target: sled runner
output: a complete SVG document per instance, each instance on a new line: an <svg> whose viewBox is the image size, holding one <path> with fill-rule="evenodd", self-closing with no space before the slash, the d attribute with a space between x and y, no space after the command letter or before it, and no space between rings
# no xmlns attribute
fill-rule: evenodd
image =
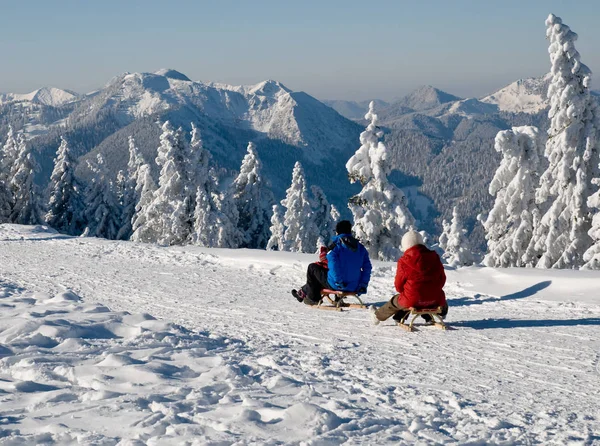
<svg viewBox="0 0 600 446"><path fill-rule="evenodd" d="M341 291L328 289L323 289L321 292L321 300L315 308L317 308L325 310L342 311L342 308L356 308L365 309L366 307L358 295L354 292ZM345 301L348 298L356 299L359 303L349 303ZM331 305L322 305L325 298Z"/></svg>
<svg viewBox="0 0 600 446"><path fill-rule="evenodd" d="M435 309L416 309L410 306L409 310L402 319L402 320L396 324L408 332L412 332L414 329L413 324L416 318L422 315L430 315L432 321L427 324L433 325L443 330L449 329L445 323L440 315L442 311L442 307L438 307ZM409 324L405 324L407 320L411 315L412 317Z"/></svg>

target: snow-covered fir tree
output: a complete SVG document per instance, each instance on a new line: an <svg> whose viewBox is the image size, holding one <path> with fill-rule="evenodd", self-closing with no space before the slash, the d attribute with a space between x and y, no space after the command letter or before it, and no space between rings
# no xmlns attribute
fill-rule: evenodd
<svg viewBox="0 0 600 446"><path fill-rule="evenodd" d="M280 202L285 209L284 220L285 230L283 240L283 250L294 252L314 252L318 235L318 230L315 225L314 218L307 192L306 182L303 169L300 162L296 162L292 174L292 181L290 186L287 190L285 199Z"/></svg>
<svg viewBox="0 0 600 446"><path fill-rule="evenodd" d="M495 139L495 150L502 154L502 160L489 187L489 193L495 197L495 203L487 218L483 223L488 243L488 251L483 262L489 267L509 267L534 266L538 259L528 250L535 225L539 220L539 211L535 201L535 189L539 181L540 160L543 150L538 128L525 126L499 132Z"/></svg>
<svg viewBox="0 0 600 446"><path fill-rule="evenodd" d="M205 188L198 186L196 194L196 198L194 218L194 228L192 236L192 242L197 245L207 247L215 247L219 246L220 234L219 222L222 218L211 194Z"/></svg>
<svg viewBox="0 0 600 446"><path fill-rule="evenodd" d="M10 216L10 221L14 223L29 225L33 225L42 223L42 214L39 201L39 192L36 184L34 180L36 174L39 170L39 166L36 161L30 146L27 142L23 133L19 132L17 136L17 142L18 154L14 166L12 166L10 185L11 194L14 201Z"/></svg>
<svg viewBox="0 0 600 446"><path fill-rule="evenodd" d="M193 201L195 201L195 197L198 187L202 187L208 191L211 189L210 167L211 159L211 153L204 147L199 130L194 123L191 123L192 128L191 133L191 143L187 146L186 163L186 180L188 191Z"/></svg>
<svg viewBox="0 0 600 446"><path fill-rule="evenodd" d="M143 164L136 170L136 188L135 192L138 200L135 206L135 212L132 221L132 231L131 240L140 242L149 243L155 242L160 236L157 225L152 224L158 218L154 213L156 209L152 206L154 201L154 193L156 190L156 186L151 174L151 168L149 164Z"/></svg>
<svg viewBox="0 0 600 446"><path fill-rule="evenodd" d="M158 188L154 193L152 202L146 209L147 215L143 220L145 225L152 226L152 228L144 228L138 227L144 234L157 234L157 239L152 241L162 245L182 245L188 240L192 229L191 225L192 219L189 213L191 207L187 199L186 188L186 175L185 156L187 152L182 129L174 130L167 120L162 126L162 132L156 160L157 165L161 168Z"/></svg>
<svg viewBox="0 0 600 446"><path fill-rule="evenodd" d="M446 251L450 233L451 229L451 223L444 219L442 222L442 232L439 237L438 244L439 248L444 251Z"/></svg>
<svg viewBox="0 0 600 446"><path fill-rule="evenodd" d="M361 133L360 138L361 146L349 160L346 165L351 183L358 181L364 186L361 192L350 199L349 206L354 218L354 231L357 238L365 245L372 259L385 260L396 260L400 254L401 239L405 232L415 225L415 220L407 206L407 200L403 192L396 186L388 181L388 176L391 171L391 163L388 159L389 154L387 148L379 139L384 135L377 125L378 118L374 111L374 101L369 104L369 110L364 118L370 122L365 131Z"/></svg>
<svg viewBox="0 0 600 446"><path fill-rule="evenodd" d="M140 198L137 193L138 187L138 173L140 168L144 163L143 158L135 143L133 136L130 136L128 141L129 157L127 168L127 176L124 175L121 181L119 181L121 192L121 203L122 208L121 221L121 225L117 235L117 239L122 240L128 240L131 236L133 231L132 226L132 221L135 214L136 206Z"/></svg>
<svg viewBox="0 0 600 446"><path fill-rule="evenodd" d="M11 182L13 174L12 170L18 156L18 149L17 140L12 126L9 126L5 142L0 153L0 222L5 222L9 221L12 209L14 205L14 198L11 186Z"/></svg>
<svg viewBox="0 0 600 446"><path fill-rule="evenodd" d="M325 194L319 186L313 185L311 188L312 195L311 200L311 205L314 217L313 220L318 231L317 236L316 245L317 249L321 246L327 246L335 234L335 228L337 221L339 218L339 213L335 207L329 203Z"/></svg>
<svg viewBox="0 0 600 446"><path fill-rule="evenodd" d="M86 223L86 227L84 233L86 236L106 238L111 240L116 239L119 230L120 222L120 210L116 200L116 196L113 184L108 177L108 172L103 159L102 155L98 154L95 163L88 162L88 166L91 171L91 179L85 191L85 200L84 219Z"/></svg>
<svg viewBox="0 0 600 446"><path fill-rule="evenodd" d="M588 234L593 240L593 244L584 254L583 259L586 263L581 267L584 269L593 269L597 270L600 269L600 190L597 190L593 195L588 198L588 206L596 210L592 220L592 226L588 233ZM598 178L593 180L594 185L600 186L600 179Z"/></svg>
<svg viewBox="0 0 600 446"><path fill-rule="evenodd" d="M242 162L239 174L233 182L233 197L237 206L239 218L238 227L242 233L242 241L240 247L264 249L269 239L269 226L271 214L271 207L274 201L274 197L262 175L262 164L259 160L255 145L250 141L247 148L247 152Z"/></svg>
<svg viewBox="0 0 600 446"><path fill-rule="evenodd" d="M284 250L284 236L285 232L284 217L284 212L282 206L275 204L272 208L271 225L269 229L271 234L266 247L266 250L277 250L281 251Z"/></svg>
<svg viewBox="0 0 600 446"><path fill-rule="evenodd" d="M545 154L549 161L549 167L542 175L536 197L538 203L550 203L549 208L541 218L532 241L536 251L543 253L536 266L544 268L576 268L584 264L583 254L593 243L588 233L591 228L592 212L587 203L587 198L597 190L591 180L598 177L599 152L598 141L599 117L598 107L590 92L591 72L580 60L580 55L575 48L576 34L563 24L561 19L551 14L546 21L551 67L551 80L548 92L550 102L548 139Z"/></svg>
<svg viewBox="0 0 600 446"><path fill-rule="evenodd" d="M16 135L12 126L9 126L5 142L2 148L0 160L0 179L4 181L6 184L10 184L12 170L19 155L19 148Z"/></svg>
<svg viewBox="0 0 600 446"><path fill-rule="evenodd" d="M468 266L474 264L474 257L470 245L466 236L466 231L463 227L456 207L453 208L453 217L448 230L445 251L442 257L448 265L455 267Z"/></svg>
<svg viewBox="0 0 600 446"><path fill-rule="evenodd" d="M50 183L48 188L49 192L49 202L48 211L45 216L45 220L48 225L60 232L72 235L79 235L83 229L81 219L83 209L83 205L79 187L74 176L75 164L70 149L66 140L61 137L61 143L57 151Z"/></svg>
<svg viewBox="0 0 600 446"><path fill-rule="evenodd" d="M236 249L241 246L243 239L243 234L239 227L239 212L234 197L234 188L231 186L222 192L212 194L214 202L219 212L218 215L219 235L216 247Z"/></svg>

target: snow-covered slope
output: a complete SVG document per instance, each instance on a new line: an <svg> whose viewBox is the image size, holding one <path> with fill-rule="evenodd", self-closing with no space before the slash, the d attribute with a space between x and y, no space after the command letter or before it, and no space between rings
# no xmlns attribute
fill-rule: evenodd
<svg viewBox="0 0 600 446"><path fill-rule="evenodd" d="M448 271L449 324L455 329L444 332L428 326L409 334L387 322L373 328L366 310L327 312L305 307L290 296L288 290L303 283L307 264L316 259L309 255L246 250L170 248L86 238L70 238L39 228L3 225L0 234L0 444L395 444L596 444L600 428L599 405L600 305L598 272L472 268ZM366 301L381 304L392 294L395 264L376 262Z"/></svg>
<svg viewBox="0 0 600 446"><path fill-rule="evenodd" d="M52 87L45 87L26 94L6 93L4 94L0 93L0 104L11 102L17 102L22 101L55 107L77 100L80 96L73 92Z"/></svg>
<svg viewBox="0 0 600 446"><path fill-rule="evenodd" d="M547 98L547 92L550 79L550 72L547 75L536 78L521 79L480 100L485 103L498 105L499 110L516 113L520 112L527 113L537 113L541 111L549 105Z"/></svg>

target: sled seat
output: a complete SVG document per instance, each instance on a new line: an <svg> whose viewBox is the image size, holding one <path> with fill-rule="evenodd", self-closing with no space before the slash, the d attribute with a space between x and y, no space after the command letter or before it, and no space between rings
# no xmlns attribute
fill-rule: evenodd
<svg viewBox="0 0 600 446"><path fill-rule="evenodd" d="M316 308L329 310L342 311L342 308L356 308L365 309L366 307L358 295L354 292L336 290L324 289L321 292L321 299ZM358 301L358 303L349 303L345 301L348 298L352 298ZM325 298L331 305L322 305Z"/></svg>
<svg viewBox="0 0 600 446"><path fill-rule="evenodd" d="M430 315L432 319L431 325L433 325L445 331L448 328L443 319L441 315L442 311L442 307L440 306L436 308L419 309L412 307L409 308L408 311L397 325L405 330L410 332L414 331L413 324L416 318L422 315ZM406 321L411 315L412 317L409 324L406 324Z"/></svg>

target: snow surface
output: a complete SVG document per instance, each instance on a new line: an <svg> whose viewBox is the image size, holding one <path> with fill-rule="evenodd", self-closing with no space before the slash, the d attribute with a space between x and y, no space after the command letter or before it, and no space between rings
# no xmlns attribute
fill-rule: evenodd
<svg viewBox="0 0 600 446"><path fill-rule="evenodd" d="M449 323L456 329L444 332L428 326L409 334L387 322L375 327L369 325L368 310L352 310L339 313L315 310L295 302L288 290L301 284L312 255L258 251L155 246L90 238L70 238L41 227L2 225L0 229L0 444L119 444L123 445L244 444L600 444L600 392L599 388L600 322L599 272L557 270L470 268L448 271ZM382 304L392 293L395 264L375 261L367 302Z"/></svg>

